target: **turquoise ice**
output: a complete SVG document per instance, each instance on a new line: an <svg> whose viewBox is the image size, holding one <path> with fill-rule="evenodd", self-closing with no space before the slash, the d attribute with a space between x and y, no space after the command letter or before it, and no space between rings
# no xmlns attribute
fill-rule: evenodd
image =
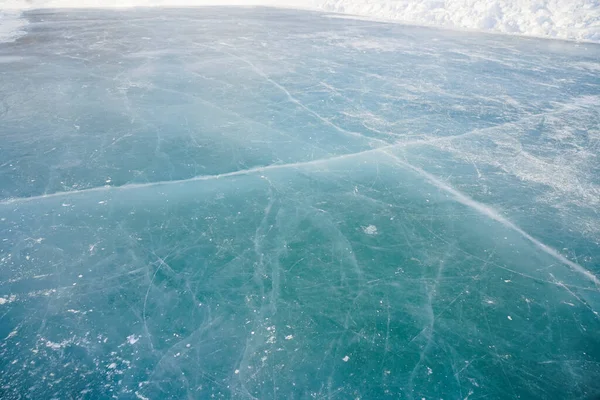
<svg viewBox="0 0 600 400"><path fill-rule="evenodd" d="M26 36L0 47L0 398L177 399L185 398L288 399L591 399L600 394L600 99L600 45L465 33L326 17L318 13L246 8L207 9L59 10L29 11Z"/></svg>

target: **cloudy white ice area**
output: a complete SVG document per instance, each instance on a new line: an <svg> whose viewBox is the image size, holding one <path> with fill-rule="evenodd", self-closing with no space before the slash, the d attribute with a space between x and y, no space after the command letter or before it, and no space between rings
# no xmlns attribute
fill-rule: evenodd
<svg viewBox="0 0 600 400"><path fill-rule="evenodd" d="M26 11L23 35L0 44L0 399L399 399L597 399L600 389L600 45L429 28L342 18L324 18L322 12L257 7L207 7L203 8L39 9Z"/></svg>
<svg viewBox="0 0 600 400"><path fill-rule="evenodd" d="M27 24L27 20L22 16L21 12L14 10L2 10L0 7L0 43L5 42L11 42L15 40L19 37L24 34L24 28Z"/></svg>
<svg viewBox="0 0 600 400"><path fill-rule="evenodd" d="M600 5L597 0L123 0L1 0L0 9L73 8L151 7L227 5L263 6L308 9L361 17L420 25L551 38L584 41L600 41ZM6 25L0 31L0 38L8 23L0 13L0 25Z"/></svg>

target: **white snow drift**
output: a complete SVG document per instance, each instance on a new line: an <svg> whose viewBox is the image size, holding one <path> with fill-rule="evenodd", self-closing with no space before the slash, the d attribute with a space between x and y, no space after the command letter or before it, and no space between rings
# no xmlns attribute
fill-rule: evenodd
<svg viewBox="0 0 600 400"><path fill-rule="evenodd" d="M21 10L41 8L101 8L147 6L255 5L308 9L421 25L436 26L457 29L479 30L511 34L583 41L600 42L600 2L596 0L122 0L0 0L0 22L0 38L6 40L14 37L22 25L9 10Z"/></svg>

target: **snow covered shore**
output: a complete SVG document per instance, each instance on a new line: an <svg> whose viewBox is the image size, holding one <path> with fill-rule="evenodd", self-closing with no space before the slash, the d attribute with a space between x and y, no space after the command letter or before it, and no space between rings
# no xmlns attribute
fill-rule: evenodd
<svg viewBox="0 0 600 400"><path fill-rule="evenodd" d="M24 22L19 20L17 12L28 9L47 8L105 8L147 6L151 7L172 6L242 5L283 7L316 10L412 24L458 29L476 30L519 35L582 41L600 42L600 3L596 0L123 0L0 0L0 40L7 41L16 37Z"/></svg>

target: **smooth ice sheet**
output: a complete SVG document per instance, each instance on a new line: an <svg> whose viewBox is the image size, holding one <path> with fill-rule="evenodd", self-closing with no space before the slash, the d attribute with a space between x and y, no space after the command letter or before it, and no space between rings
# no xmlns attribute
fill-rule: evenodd
<svg viewBox="0 0 600 400"><path fill-rule="evenodd" d="M70 10L29 12L26 36L0 46L0 395L1 399L32 398L248 398L591 399L600 394L600 215L599 46L461 33L322 17L315 13L261 9L210 8L177 10L79 11Z"/></svg>

